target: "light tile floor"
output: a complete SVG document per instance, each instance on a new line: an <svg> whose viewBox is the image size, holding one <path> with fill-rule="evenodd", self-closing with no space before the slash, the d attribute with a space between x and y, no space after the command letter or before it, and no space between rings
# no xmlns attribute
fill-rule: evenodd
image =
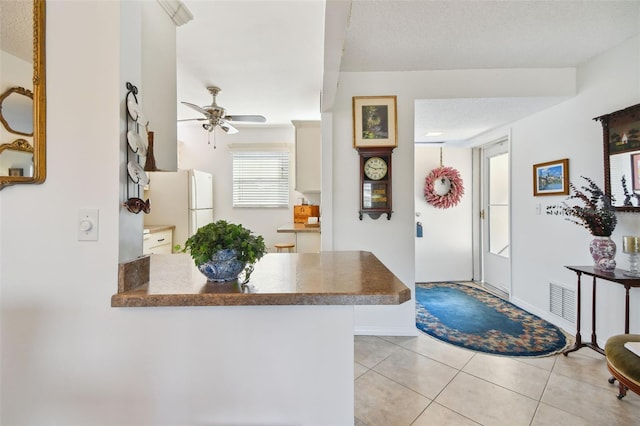
<svg viewBox="0 0 640 426"><path fill-rule="evenodd" d="M631 391L621 400L617 399L617 382L613 385L608 383L609 373L603 356L588 348L583 348L566 356L560 355L538 358L526 358L494 356L467 350L439 341L421 333L418 337L356 336L355 341L355 425L409 426L442 425L530 425L534 426L553 425L640 425L640 397Z"/></svg>

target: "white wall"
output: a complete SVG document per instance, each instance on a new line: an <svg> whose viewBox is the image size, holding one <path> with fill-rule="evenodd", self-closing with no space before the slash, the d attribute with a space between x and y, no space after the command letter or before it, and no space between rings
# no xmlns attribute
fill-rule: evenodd
<svg viewBox="0 0 640 426"><path fill-rule="evenodd" d="M126 98L127 92L126 83L128 82L139 88L138 97L140 104L144 103L142 87L142 64L140 59L143 51L142 42L142 17L143 13L142 2L121 2L120 13L121 25L119 25L119 46L120 56L119 61L120 83L119 87L121 118L119 122L119 199L122 204L130 197L137 197L139 188L129 180L127 172L128 161L136 160L136 156L129 150L126 138L127 130L134 129L135 124L126 118ZM136 258L142 254L143 238L143 214L133 214L121 206L119 212L119 240L118 257L121 262L129 261Z"/></svg>
<svg viewBox="0 0 640 426"><path fill-rule="evenodd" d="M590 61L578 68L578 93L576 97L554 107L514 123L510 126L512 131L512 294L514 302L573 332L575 325L564 322L548 312L549 281L575 289L577 280L574 273L565 269L563 265L589 265L593 263L587 247L592 237L585 229L554 216L536 215L536 205L540 204L544 213L546 205L557 204L565 200L564 196L532 197L532 164L569 157L570 181L580 185L585 183L579 176L590 177L603 187L603 165L602 126L592 118L636 104L640 101L640 36ZM620 285L603 282L598 284L597 336L602 345L609 336L623 332L624 290ZM619 223L611 238L618 244L617 264L621 268L628 268L628 258L621 253L622 235L640 234L640 214L618 214ZM590 300L591 288L590 279L583 277L583 340L590 340ZM640 291L631 290L631 332L640 333Z"/></svg>
<svg viewBox="0 0 640 426"><path fill-rule="evenodd" d="M306 424L343 424L353 420L353 310L349 307L256 307L111 309L110 298L117 288L119 235L130 230L119 220L123 178L124 82L132 59L120 49L121 20L134 15L126 8L136 2L85 2L51 1L47 3L47 180L41 185L13 186L0 191L0 345L3 353L0 374L0 424L12 425L62 424L67 425ZM99 208L99 241L77 242L77 220L79 208ZM130 227L139 233L142 228L139 214L140 222Z"/></svg>
<svg viewBox="0 0 640 426"><path fill-rule="evenodd" d="M273 252L273 244L280 242L295 242L295 234L277 233L277 228L293 221L293 207L303 195L293 190L295 177L293 171L295 130L293 126L238 126L239 133L230 135L216 129L215 134L216 147L214 150L214 133L210 134L202 128L200 122L183 122L178 125L178 136L179 168L202 170L213 174L214 194L214 220L224 219L236 223L240 223L258 235L262 235L269 250ZM244 143L254 144L285 143L290 146L290 203L288 208L233 208L232 203L232 159L228 144L241 144Z"/></svg>
<svg viewBox="0 0 640 426"><path fill-rule="evenodd" d="M0 50L0 71L2 78L0 81L0 94L13 87L23 87L33 91L32 77L33 75L33 64L3 50ZM3 135L3 142L8 132L3 126L0 126L0 135Z"/></svg>
<svg viewBox="0 0 640 426"><path fill-rule="evenodd" d="M137 101L148 123L148 131L154 131L154 156L157 168L161 170L173 171L177 169L176 127L175 120L177 107L176 98L176 28L174 23L156 1L129 1L121 3L120 52L120 70L122 78L120 90L123 99L120 143L121 147L121 198L123 202L132 197L143 197L142 189L130 181L127 176L127 161L138 161L141 165L145 165L146 157L139 157L127 148L126 135L127 130L143 132L142 125L129 120L124 120L124 100L127 94L126 83L131 83L138 88ZM119 259L124 262L142 255L143 214L133 214L122 208L120 212L120 236Z"/></svg>
<svg viewBox="0 0 640 426"><path fill-rule="evenodd" d="M154 151L157 168L161 170L173 171L177 169L176 141L177 135L175 120L177 115L176 88L176 26L164 9L158 6L157 2L147 1L142 3L142 53L140 57L142 64L142 76L141 80L142 106L147 117L150 121L148 130L154 132Z"/></svg>
<svg viewBox="0 0 640 426"><path fill-rule="evenodd" d="M637 103L639 98L639 42L637 37L618 48L598 57L576 70L469 70L399 73L342 73L332 117L331 147L333 162L330 167L323 166L323 173L331 173L334 184L322 192L332 190L332 209L324 209L325 223L333 223L330 240L334 249L360 249L372 251L407 285L413 289L415 267L413 242L415 233L414 200L410 195L414 180L418 178L413 169L413 100L419 99L527 96L569 96L578 93L575 98L509 126L512 132L512 295L514 302L573 333L574 325L550 314L548 307L549 280L574 289L576 277L562 265L591 264L587 247L590 237L584 230L555 217L535 214L537 202L544 206L555 202L550 198L540 199L532 197L531 168L534 163L569 157L571 178L588 175L602 182L602 127L591 118ZM358 199L358 157L351 143L351 96L388 94L398 95L399 145L394 152L394 214L391 220L357 221ZM356 308L356 331L363 334L410 333L415 321L413 302L396 307ZM599 306L616 306L615 310L603 310L598 319L599 340L623 331L623 287L604 283L599 286ZM640 232L640 218L636 215L620 215L620 223L613 237L619 239L624 234ZM443 214L432 226L443 228L455 227L457 219ZM640 324L640 313L632 309L631 324ZM549 245L548 237L554 235L564 244ZM637 305L640 295L632 291L632 306ZM619 254L618 263L624 268L627 260ZM434 261L433 268L446 276L447 271L440 270ZM509 128L496 130L502 134L509 133ZM449 246L444 255L456 253ZM584 302L589 306L589 291ZM468 246L472 247L470 232ZM325 225L322 232L330 232ZM562 197L553 197L560 203Z"/></svg>
<svg viewBox="0 0 640 426"><path fill-rule="evenodd" d="M373 252L404 284L413 289L415 281L415 221L414 128L414 103L416 99L528 96L568 96L575 92L575 72L571 69L516 69L512 70L481 70L401 72L341 73L334 106L331 113L330 130L324 129L323 151L331 153L332 163L323 165L323 195L331 192L330 205L323 205L323 250L364 250ZM352 146L352 96L396 95L398 100L398 145L393 154L393 215L389 222L384 216L375 221L367 217L362 221L358 220L359 199L359 156ZM363 334L409 335L416 333L414 299L400 306L372 307L356 307L356 333ZM456 226L460 217L443 214L431 221L429 226L442 229ZM460 248L447 247L442 256L460 254ZM469 232L468 240L459 243L471 250L472 236ZM434 277L446 276L447 271L441 269ZM432 261L428 267L436 269L436 263ZM330 237L324 234L331 231Z"/></svg>

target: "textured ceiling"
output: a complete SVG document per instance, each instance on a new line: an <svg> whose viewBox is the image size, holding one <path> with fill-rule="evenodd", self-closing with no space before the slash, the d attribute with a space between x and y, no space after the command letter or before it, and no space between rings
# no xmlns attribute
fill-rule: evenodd
<svg viewBox="0 0 640 426"><path fill-rule="evenodd" d="M32 61L33 57L32 38L32 21L33 17L32 0L0 0L0 49L5 51L26 61Z"/></svg>
<svg viewBox="0 0 640 426"><path fill-rule="evenodd" d="M628 1L432 1L356 0L352 2L351 24L347 35L341 69L345 71L387 71L547 67L573 67L637 34L640 23L640 1Z"/></svg>
<svg viewBox="0 0 640 426"><path fill-rule="evenodd" d="M481 1L465 0L431 1L356 0L352 2L341 0L286 0L202 1L184 0L195 19L178 29L178 99L204 105L211 101L204 87L213 83L223 88L217 103L226 107L230 114L265 114L269 124L289 123L290 119L319 119L319 95L324 83L324 97L330 99L339 71L386 71L546 67L551 68L574 67L640 32L640 1ZM416 141L420 140L424 131L439 128L448 133L447 140L459 141L528 115L559 101L553 98L418 100L416 104ZM179 118L191 117L193 113L179 106Z"/></svg>
<svg viewBox="0 0 640 426"><path fill-rule="evenodd" d="M444 1L420 0L326 0L183 0L195 18L177 29L178 100L204 105L212 102L205 86L216 85L223 89L217 100L231 114L263 114L271 125L289 124L292 119L320 119L320 93L325 79L325 98L328 78L337 78L339 70L352 72L543 67L574 67L640 33L640 0L616 1L603 0L581 1L508 0L500 1L450 0ZM415 141L462 140L538 111L560 100L556 98L446 99L416 100ZM2 49L27 60L31 59L31 0L0 0L0 30ZM193 118L195 112L179 104L178 118ZM425 138L424 132L435 129L445 131L447 137ZM343 16L330 22L331 13Z"/></svg>
<svg viewBox="0 0 640 426"><path fill-rule="evenodd" d="M350 26L346 34L340 70L349 72L384 71L406 71L501 68L553 68L574 67L638 34L640 30L640 1L423 1L357 0L352 2ZM416 100L414 130L416 142L444 142L448 145L464 145L465 140L517 120L561 102L564 98L543 97L528 98L453 99ZM425 136L431 131L443 132L441 136Z"/></svg>
<svg viewBox="0 0 640 426"><path fill-rule="evenodd" d="M205 87L212 85L220 87L222 91L217 98L217 103L227 109L227 114L260 114L266 116L268 124L291 124L291 120L319 119L320 92L322 87L324 1L259 1L199 1L185 0L185 4L194 16L193 20L177 28L178 92L178 101L185 101L199 105L209 105L212 99ZM178 119L193 118L199 114L179 103Z"/></svg>
<svg viewBox="0 0 640 426"><path fill-rule="evenodd" d="M177 29L178 100L204 105L212 102L205 86L218 85L223 89L217 100L231 114L263 114L271 125L288 124L293 119L319 119L320 94L324 79L337 76L338 71L380 71L544 67L573 67L637 34L640 30L640 1L527 1L515 0L493 1L451 0L445 1L327 0L183 0L195 18ZM437 140L445 137L423 138L424 131L436 129L448 132L447 140L461 140L532 113L559 100L551 98L416 100L416 140ZM2 49L29 60L32 53L30 38L31 21L30 0L0 0L0 28ZM177 118L193 118L193 111L179 104ZM345 17L328 23L325 34L325 10L328 17L336 10Z"/></svg>
<svg viewBox="0 0 640 426"><path fill-rule="evenodd" d="M445 99L432 99L416 100L415 105L415 142L444 143L448 146L466 146L469 139L493 129L515 121L563 101L566 98L558 97L519 97L515 98L467 98ZM428 136L428 132L442 132L442 135Z"/></svg>

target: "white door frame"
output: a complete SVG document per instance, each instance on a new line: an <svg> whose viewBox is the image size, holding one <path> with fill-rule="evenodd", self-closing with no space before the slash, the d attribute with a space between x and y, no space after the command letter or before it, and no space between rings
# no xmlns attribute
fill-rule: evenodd
<svg viewBox="0 0 640 426"><path fill-rule="evenodd" d="M473 251L474 255L473 276L474 281L482 282L484 277L485 261L483 254L484 235L483 228L484 223L481 217L481 213L486 204L485 197L486 166L484 163L484 154L485 150L497 144L506 143L509 156L509 167L508 178L511 183L511 156L510 149L511 141L510 134L505 134L498 137L494 137L489 141L481 145L476 146L473 150L473 190L475 195L473 202ZM505 289L511 299L511 268L512 260L510 255L507 262L508 267L508 271L504 271L508 277ZM509 185L509 217L511 217L511 185ZM509 220L509 246L511 246L511 220Z"/></svg>

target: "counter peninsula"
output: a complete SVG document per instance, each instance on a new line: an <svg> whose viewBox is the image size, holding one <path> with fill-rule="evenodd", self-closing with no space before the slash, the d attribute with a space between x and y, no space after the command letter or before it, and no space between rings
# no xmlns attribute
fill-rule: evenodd
<svg viewBox="0 0 640 426"><path fill-rule="evenodd" d="M386 305L379 307L390 313L411 298L411 291L371 253L362 251L313 253L269 253L257 263L246 292L235 283L208 283L187 254L154 254L120 265L118 293L112 296L111 305L119 308L114 316L123 319L122 327L150 320L153 325L140 334L140 342L155 338L157 329L172 337L165 342L168 353L189 353L188 362L173 364L173 357L162 352L150 362L166 359L167 376L152 380L166 380L173 403L184 408L184 418L176 420L175 424L250 424L339 425L354 424L354 343L355 305ZM180 378L184 371L196 371L201 379L196 387Z"/></svg>
<svg viewBox="0 0 640 426"><path fill-rule="evenodd" d="M400 304L411 299L411 291L369 251L337 251L316 253L271 253L264 256L256 265L248 286L242 288L237 282L223 283L208 282L195 266L188 254L154 255L150 256L149 282L134 287L124 286L112 298L112 307L266 305L381 305Z"/></svg>

